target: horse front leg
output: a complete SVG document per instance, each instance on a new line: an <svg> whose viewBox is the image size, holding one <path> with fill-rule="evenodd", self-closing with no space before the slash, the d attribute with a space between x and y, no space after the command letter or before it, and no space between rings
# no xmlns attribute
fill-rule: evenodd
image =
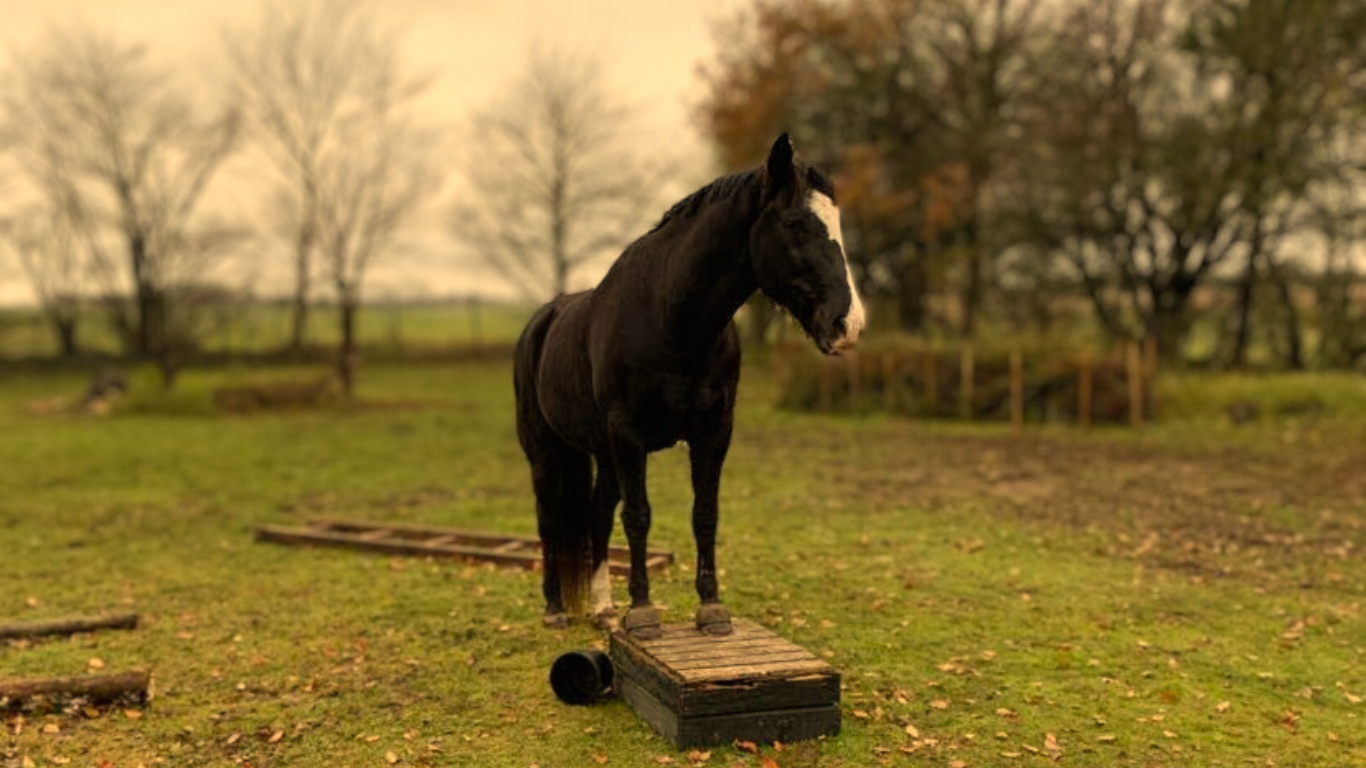
<svg viewBox="0 0 1366 768"><path fill-rule="evenodd" d="M646 489L646 468L647 454L640 442L625 428L615 427L609 431L614 465L624 501L622 516L631 556L629 583L631 606L621 624L634 637L641 639L653 639L662 636L660 613L650 602L647 566L647 542L651 519L651 512Z"/></svg>
<svg viewBox="0 0 1366 768"><path fill-rule="evenodd" d="M692 522L697 551L696 588L700 602L695 618L697 629L705 634L728 635L733 631L730 614L720 600L715 558L715 542L719 519L719 487L722 470L731 438L732 421L728 413L723 421L712 430L691 440L689 445L694 502Z"/></svg>

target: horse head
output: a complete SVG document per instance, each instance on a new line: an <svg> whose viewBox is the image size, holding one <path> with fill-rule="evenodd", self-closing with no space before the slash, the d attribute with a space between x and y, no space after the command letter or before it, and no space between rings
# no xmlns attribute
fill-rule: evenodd
<svg viewBox="0 0 1366 768"><path fill-rule="evenodd" d="M792 314L823 353L833 354L854 345L865 323L865 314L844 249L833 185L822 172L797 160L787 134L781 135L773 145L763 170L762 210L749 235L755 277L764 293Z"/></svg>

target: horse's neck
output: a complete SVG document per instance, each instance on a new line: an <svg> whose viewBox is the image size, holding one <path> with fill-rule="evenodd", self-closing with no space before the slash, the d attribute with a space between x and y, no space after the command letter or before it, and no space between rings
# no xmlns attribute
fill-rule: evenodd
<svg viewBox="0 0 1366 768"><path fill-rule="evenodd" d="M740 307L758 288L749 257L749 231L753 224L753 215L748 206L730 206L720 205L707 212L692 226L675 252L668 278L671 285L665 307L666 323L670 336L695 354L702 354L713 348Z"/></svg>

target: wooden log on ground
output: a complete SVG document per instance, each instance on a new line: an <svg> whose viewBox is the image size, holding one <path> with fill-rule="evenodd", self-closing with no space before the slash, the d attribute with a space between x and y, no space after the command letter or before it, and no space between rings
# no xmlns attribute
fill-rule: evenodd
<svg viewBox="0 0 1366 768"><path fill-rule="evenodd" d="M127 700L146 701L149 696L151 673L145 670L135 670L123 673L38 679L0 680L0 708L15 708L36 699L61 700L82 699L91 703L105 703Z"/></svg>
<svg viewBox="0 0 1366 768"><path fill-rule="evenodd" d="M69 617L38 622L20 623L0 623L0 640L8 639L31 638L54 635L68 635L107 629L135 629L139 622L139 615L131 612L123 612L96 616Z"/></svg>

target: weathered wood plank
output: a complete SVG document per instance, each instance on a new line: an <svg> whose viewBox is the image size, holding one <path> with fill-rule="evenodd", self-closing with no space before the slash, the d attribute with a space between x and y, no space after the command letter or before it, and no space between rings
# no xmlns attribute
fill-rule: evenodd
<svg viewBox="0 0 1366 768"><path fill-rule="evenodd" d="M718 658L699 658L669 663L670 668L681 673L687 678L695 669L715 669L733 667L761 667L767 670L780 672L788 668L786 665L791 662L818 660L815 655L801 649L771 652L749 656L730 656Z"/></svg>
<svg viewBox="0 0 1366 768"><path fill-rule="evenodd" d="M792 728L787 736L771 736L761 731L767 727L793 720L782 713L794 710L820 710L823 715L803 715L825 723L826 733L838 729L839 672L811 653L752 621L737 618L733 635L721 637L700 634L691 624L665 624L662 638L642 642L622 632L612 634L610 652L623 690L634 687L634 701L628 700L646 720L676 743L703 743L732 726L694 723L697 718L739 718L741 735L728 737L755 740L795 738ZM813 735L820 735L820 728L813 727Z"/></svg>
<svg viewBox="0 0 1366 768"><path fill-rule="evenodd" d="M382 527L408 537L450 537L464 544L490 547L514 541L518 541L539 551L540 544L538 538L525 536L512 536L484 531L477 531L452 527L405 523L364 521L333 518L310 518L306 524L320 529L342 533L364 531ZM662 564L672 564L675 555L670 551L649 549L646 560L659 559ZM629 547L617 545L609 547L609 556L629 558ZM652 562L649 567L655 567Z"/></svg>
<svg viewBox="0 0 1366 768"><path fill-rule="evenodd" d="M775 741L794 742L839 734L840 712L837 704L825 704L809 707L739 712L723 714L684 717L628 677L617 682L621 695L638 715L657 732L680 749L726 744L738 739L766 743Z"/></svg>
<svg viewBox="0 0 1366 768"><path fill-rule="evenodd" d="M30 638L54 635L68 635L106 629L135 629L139 622L139 614L130 612L120 612L106 615L69 617L38 622L14 623L0 624L0 640L15 638Z"/></svg>
<svg viewBox="0 0 1366 768"><path fill-rule="evenodd" d="M749 678L760 678L774 676L789 677L801 674L823 671L831 668L822 659L788 661L778 665L733 666L691 669L680 671L687 683L717 680L737 680Z"/></svg>
<svg viewBox="0 0 1366 768"><path fill-rule="evenodd" d="M0 680L0 709L19 707L35 699L64 700L78 698L94 703L104 703L127 699L146 701L152 675L144 669L115 674L39 679Z"/></svg>
<svg viewBox="0 0 1366 768"><path fill-rule="evenodd" d="M490 539L495 546L471 546L468 540L451 533L428 537L408 535L403 526L387 525L396 534L394 538L377 538L370 535L371 530L357 525L328 527L321 520L317 526L308 528L295 528L279 526L263 526L256 531L258 540L284 544L329 546L400 555L451 558L533 569L541 562L538 542L533 540ZM630 565L625 559L609 560L609 571L615 575L629 575ZM662 553L653 558L653 562L662 566L672 561L672 554ZM453 539L467 543L450 543Z"/></svg>

